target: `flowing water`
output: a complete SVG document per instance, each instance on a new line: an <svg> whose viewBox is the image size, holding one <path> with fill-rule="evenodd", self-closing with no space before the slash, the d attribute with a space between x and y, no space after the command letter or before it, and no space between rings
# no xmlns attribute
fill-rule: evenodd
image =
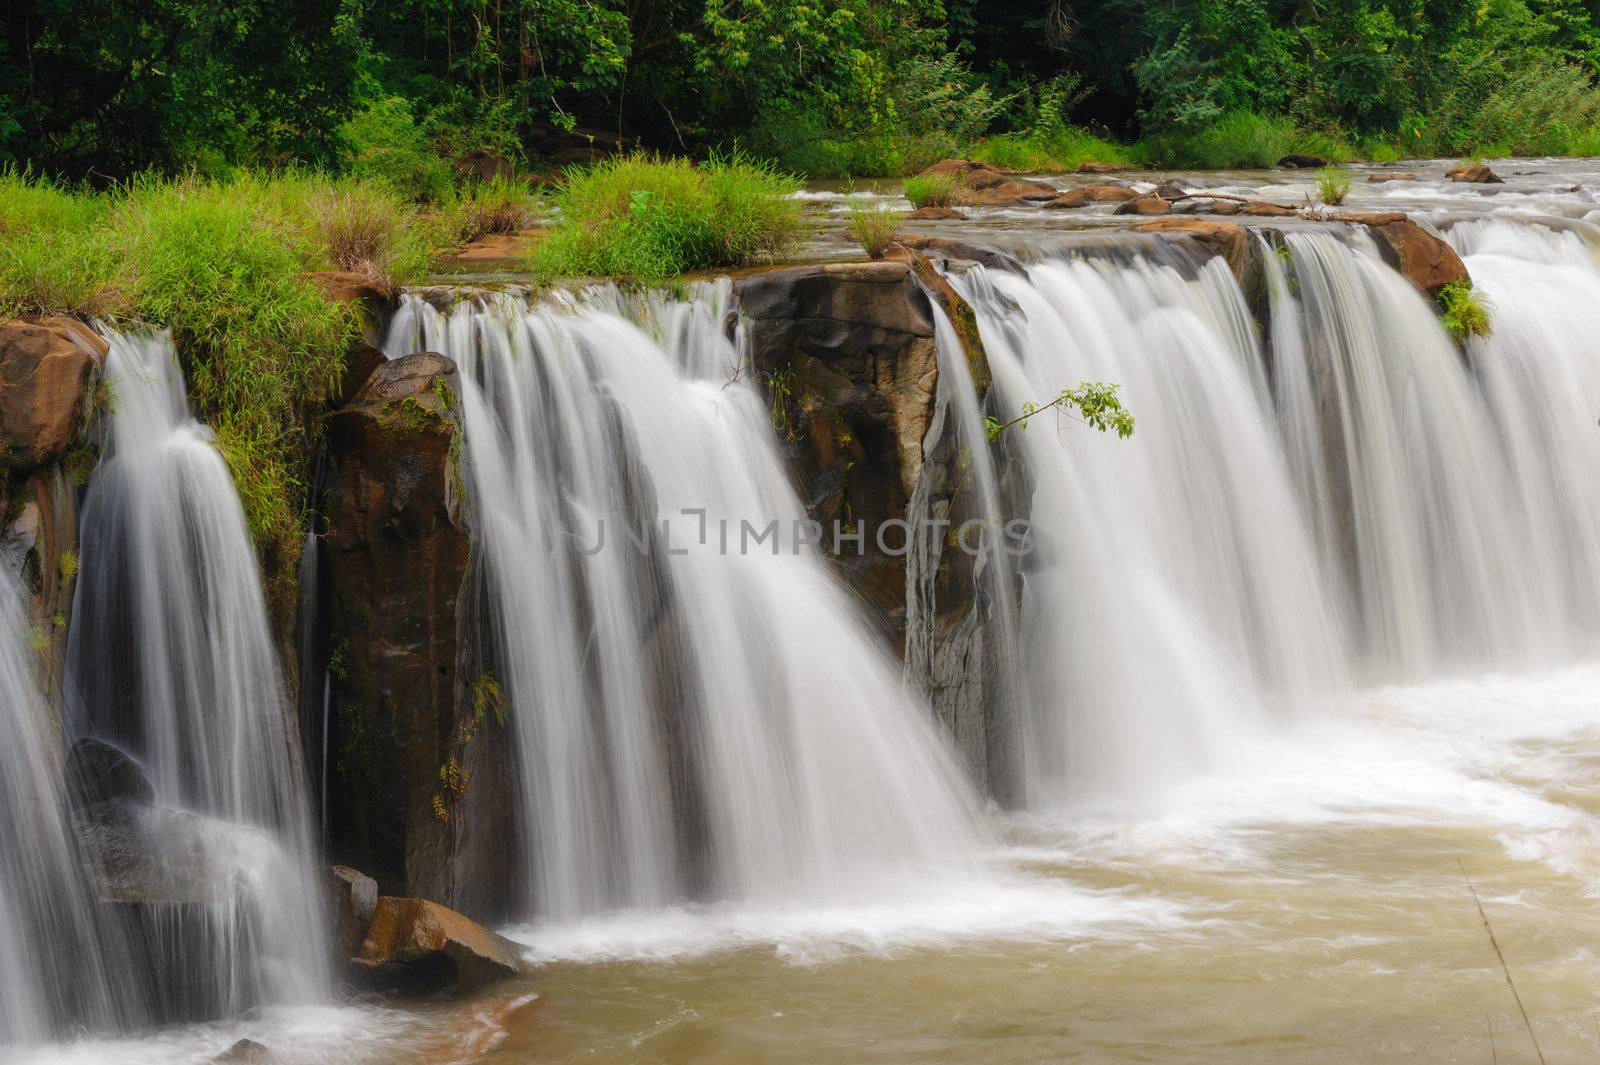
<svg viewBox="0 0 1600 1065"><path fill-rule="evenodd" d="M146 882L101 887L127 905L136 965L115 975L122 997L138 1002L145 1017L230 1015L257 1004L317 1000L329 993L303 768L270 635L258 569L230 474L206 430L189 415L176 355L168 335L109 332L106 376L113 398L108 455L92 477L83 510L81 568L68 651L68 738L88 736L110 741L138 758L153 787L154 804L129 807L117 820L111 845L150 848ZM162 975L151 980L142 965Z"/></svg>
<svg viewBox="0 0 1600 1065"><path fill-rule="evenodd" d="M616 909L657 908L684 898L783 900L875 896L899 876L934 861L959 862L980 837L971 800L921 709L901 691L897 669L804 538L805 515L777 451L765 403L745 374L742 354L723 332L729 289L725 282L688 301L626 300L614 288L591 292L569 306L498 295L467 303L445 317L414 297L397 320L387 347L393 352L430 348L456 357L462 369L469 494L477 503L508 702L521 756L522 806L528 831L528 912L554 922Z"/></svg>
<svg viewBox="0 0 1600 1065"><path fill-rule="evenodd" d="M1148 254L1033 254L1024 274L979 269L950 278L976 307L994 381L987 398L971 393L941 322L946 410L979 452L984 414L1007 417L1082 380L1117 381L1139 427L1125 442L1046 413L974 466L983 507L999 511L999 461L1027 464L1035 545L1018 566L1014 646L1026 809L981 811L919 705L806 538L760 391L750 379L725 283L677 299L600 289L542 300L495 293L441 310L408 297L386 347L449 353L462 365L467 477L493 609L496 656L519 745L526 923L510 930L537 964L533 974L455 1003L281 1010L121 1043L82 1042L40 1055L45 1062L201 1062L244 1033L303 1063L681 1063L1386 1062L1534 1062L1535 1049L1479 912L1487 916L1548 1062L1600 1055L1600 437L1600 242L1590 193L1558 194L1514 175L1504 190L1360 186L1355 199L1410 207L1458 246L1493 312L1494 334L1457 347L1364 235L1305 224L1265 236L1265 328L1223 265ZM162 797L232 821L279 822L209 794L204 774L148 737L111 733L148 757ZM179 394L163 434L195 436ZM1212 174L1210 185L1250 193L1258 177ZM1036 252L1048 246L996 211L997 224ZM20 686L0 645L0 684Z"/></svg>

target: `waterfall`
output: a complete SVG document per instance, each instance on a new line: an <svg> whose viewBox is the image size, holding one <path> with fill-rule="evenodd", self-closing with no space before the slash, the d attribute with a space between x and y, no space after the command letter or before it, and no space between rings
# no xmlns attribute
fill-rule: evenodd
<svg viewBox="0 0 1600 1065"><path fill-rule="evenodd" d="M0 744L0 1051L41 1041L68 1023L102 1027L112 1018L112 1001L97 937L93 905L71 839L65 806L61 754L50 710L37 687L21 592L7 559L0 559L0 729L5 739Z"/></svg>
<svg viewBox="0 0 1600 1065"><path fill-rule="evenodd" d="M690 299L625 295L612 286L536 303L512 294L485 295L444 314L409 296L385 345L392 355L427 349L450 355L461 365L468 477L490 587L499 658L518 746L531 908L555 920L621 907L658 907L681 898L785 900L868 892L883 876L968 852L977 841L973 804L948 753L854 606L824 567L773 439L768 410L726 328L731 288L725 283L696 286Z"/></svg>
<svg viewBox="0 0 1600 1065"><path fill-rule="evenodd" d="M1596 456L1594 414L1600 381L1586 347L1600 275L1546 253L1541 262L1490 248L1469 257L1468 268L1496 309L1492 338L1468 343L1466 359L1440 327L1434 310L1404 277L1382 263L1369 237L1312 232L1286 234L1287 262L1267 256L1278 401L1298 480L1310 496L1321 540L1359 607L1358 636L1373 678L1419 678L1457 670L1525 666L1572 657L1582 634L1594 630L1600 498L1585 464Z"/></svg>
<svg viewBox="0 0 1600 1065"><path fill-rule="evenodd" d="M1305 706L1343 683L1339 606L1324 590L1320 564L1278 441L1262 354L1238 287L1220 261L1192 271L1140 257L1128 264L1078 258L1046 260L1020 276L977 268L953 280L976 309L992 372L991 410L1009 417L1084 380L1116 382L1138 422L1134 438L1124 441L1091 432L1068 418L1047 413L1011 431L1032 475L1032 553L1024 562L1020 653L1030 802L1133 793L1218 763L1238 733Z"/></svg>
<svg viewBox="0 0 1600 1065"><path fill-rule="evenodd" d="M119 856L113 868L139 880L100 885L126 915L143 970L119 974L127 992L157 1017L226 1015L256 1004L317 999L329 991L322 907L313 876L311 820L299 750L269 630L258 568L229 472L205 428L189 415L175 351L168 334L104 331L110 347L105 370L114 398L109 454L92 477L82 516L82 563L68 650L69 737L89 736L112 742L137 757L151 781L155 802L122 809L113 823L88 827L90 837L133 852Z"/></svg>

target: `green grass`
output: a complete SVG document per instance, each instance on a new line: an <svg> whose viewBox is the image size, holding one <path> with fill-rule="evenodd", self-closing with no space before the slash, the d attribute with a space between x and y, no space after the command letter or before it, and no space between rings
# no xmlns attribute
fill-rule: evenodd
<svg viewBox="0 0 1600 1065"><path fill-rule="evenodd" d="M988 138L975 147L969 155L973 159L1009 169L1034 172L1063 172L1075 170L1085 161L1129 166L1133 161L1133 154L1129 149L1073 127L1065 127L1046 134L1006 134Z"/></svg>
<svg viewBox="0 0 1600 1065"><path fill-rule="evenodd" d="M1198 130L1151 135L1140 142L1139 149L1146 161L1156 166L1200 169L1269 168L1286 155L1297 154L1320 156L1335 162L1346 162L1355 155L1349 144L1339 137L1314 131L1300 130L1289 117L1265 115L1241 110L1225 113Z"/></svg>
<svg viewBox="0 0 1600 1065"><path fill-rule="evenodd" d="M849 229L852 235L871 258L878 259L892 240L899 226L906 219L906 213L880 206L874 207L851 203L849 210Z"/></svg>
<svg viewBox="0 0 1600 1065"><path fill-rule="evenodd" d="M697 165L687 160L636 155L620 157L567 173L554 199L560 217L532 257L533 271L546 276L618 276L655 282L691 270L744 265L770 259L788 249L802 234L802 205L791 197L799 182L771 167L734 156Z"/></svg>
<svg viewBox="0 0 1600 1065"><path fill-rule="evenodd" d="M1441 323L1454 339L1461 342L1470 337L1487 337L1491 330L1488 302L1473 289L1469 281L1455 281L1443 287L1437 297Z"/></svg>
<svg viewBox="0 0 1600 1065"><path fill-rule="evenodd" d="M903 189L905 197L918 209L926 207L950 207L955 204L961 184L953 173L936 173L923 176L910 177L905 180Z"/></svg>
<svg viewBox="0 0 1600 1065"><path fill-rule="evenodd" d="M511 234L530 227L535 223L541 207L540 199L523 179L502 175L491 180L469 184L447 203L442 212L450 238L454 243L467 244L493 234Z"/></svg>
<svg viewBox="0 0 1600 1065"><path fill-rule="evenodd" d="M1343 203L1351 188L1351 180L1348 174L1334 167L1322 167L1317 174L1319 197L1322 203L1332 206L1336 206Z"/></svg>

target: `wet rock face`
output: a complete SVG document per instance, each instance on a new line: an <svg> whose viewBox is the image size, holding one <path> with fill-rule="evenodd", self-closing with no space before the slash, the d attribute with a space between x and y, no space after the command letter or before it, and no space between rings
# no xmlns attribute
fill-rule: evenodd
<svg viewBox="0 0 1600 1065"><path fill-rule="evenodd" d="M1046 182L1018 179L1009 172L987 164L971 160L947 159L929 166L919 176L949 174L958 182L957 201L960 206L1013 206L1028 202L1053 199L1060 191Z"/></svg>
<svg viewBox="0 0 1600 1065"><path fill-rule="evenodd" d="M875 533L886 520L905 517L906 505L921 476L923 441L933 410L937 363L931 307L906 262L882 261L872 263L801 266L741 278L736 291L748 323L754 368L768 385L774 429L791 456L796 482L809 512L825 529L824 541L831 544L834 522L847 529L857 521L868 532L862 553L849 544L838 560L847 578L885 620L896 648L903 634L905 603L905 560L880 551ZM891 535L889 548L899 548L899 534Z"/></svg>
<svg viewBox="0 0 1600 1065"><path fill-rule="evenodd" d="M378 364L350 403L329 417L324 596L330 690L331 848L336 859L370 871L387 889L436 898L475 912L497 916L508 904L507 839L511 839L507 737L474 690L482 685L471 658L476 622L468 587L471 546L463 477L455 364L441 355L424 352Z"/></svg>
<svg viewBox="0 0 1600 1065"><path fill-rule="evenodd" d="M1384 221L1380 214L1378 223L1372 225L1372 232L1380 238L1379 246L1391 264L1428 295L1435 296L1447 285L1459 281L1470 281L1465 264L1451 246L1410 220Z"/></svg>
<svg viewBox="0 0 1600 1065"><path fill-rule="evenodd" d="M1476 165L1456 167L1446 171L1446 176L1452 181L1462 183L1491 184L1503 184L1504 180L1487 166L1480 164Z"/></svg>
<svg viewBox="0 0 1600 1065"><path fill-rule="evenodd" d="M356 962L369 973L374 984L390 983L408 991L434 991L452 987L465 992L528 971L516 945L448 908L424 899L380 897Z"/></svg>
<svg viewBox="0 0 1600 1065"><path fill-rule="evenodd" d="M149 803L154 801L154 789L138 762L115 745L97 739L87 738L75 742L68 754L65 767L68 794L75 810L85 810L98 804L123 799Z"/></svg>
<svg viewBox="0 0 1600 1065"><path fill-rule="evenodd" d="M0 467L25 473L63 458L75 443L89 388L105 359L107 348L103 340L75 319L57 317L38 322L0 321Z"/></svg>
<svg viewBox="0 0 1600 1065"><path fill-rule="evenodd" d="M378 897L377 884L373 879L348 866L334 865L325 869L325 887L331 916L330 927L333 933L335 957L350 958L358 953L375 914Z"/></svg>
<svg viewBox="0 0 1600 1065"><path fill-rule="evenodd" d="M1054 209L1073 209L1095 204L1128 202L1139 198L1139 194L1133 189L1119 185L1102 184L1083 186L1069 190L1042 205Z"/></svg>

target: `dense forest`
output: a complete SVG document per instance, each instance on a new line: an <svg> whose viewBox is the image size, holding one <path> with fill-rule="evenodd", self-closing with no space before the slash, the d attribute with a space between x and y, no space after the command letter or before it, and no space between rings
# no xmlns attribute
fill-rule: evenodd
<svg viewBox="0 0 1600 1065"><path fill-rule="evenodd" d="M506 159L531 170L576 161L623 145L692 156L738 151L808 175L902 174L938 157L987 145L991 161L1018 164L1122 151L1156 164L1243 165L1296 149L1339 158L1600 151L1600 0L813 0L244 0L233 5L195 0L12 0L0 32L0 162L42 173L103 183L147 170L222 175L237 167L297 163L386 177L426 198L452 181L463 159Z"/></svg>

